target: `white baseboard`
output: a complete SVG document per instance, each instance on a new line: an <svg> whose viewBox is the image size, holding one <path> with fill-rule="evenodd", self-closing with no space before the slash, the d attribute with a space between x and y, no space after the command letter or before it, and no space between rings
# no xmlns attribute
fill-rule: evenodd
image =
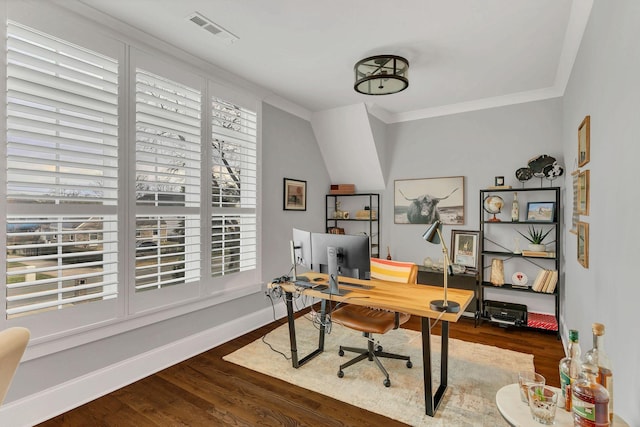
<svg viewBox="0 0 640 427"><path fill-rule="evenodd" d="M224 343L271 322L274 320L274 309L270 306L267 308L155 349L56 386L6 404L0 407L0 426L18 427L35 425L68 411L150 375ZM275 304L275 318L280 318L286 315L284 304Z"/></svg>

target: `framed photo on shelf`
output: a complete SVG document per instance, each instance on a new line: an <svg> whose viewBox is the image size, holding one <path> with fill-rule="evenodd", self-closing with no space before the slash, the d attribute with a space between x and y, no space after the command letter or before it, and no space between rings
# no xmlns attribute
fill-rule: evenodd
<svg viewBox="0 0 640 427"><path fill-rule="evenodd" d="M555 202L529 202L527 205L527 212L526 221L554 222L555 217Z"/></svg>
<svg viewBox="0 0 640 427"><path fill-rule="evenodd" d="M583 120L578 128L578 167L581 167L587 164L590 160L590 117L588 114Z"/></svg>
<svg viewBox="0 0 640 427"><path fill-rule="evenodd" d="M589 224L585 222L579 221L577 228L577 257L578 261L584 268L588 268L589 264Z"/></svg>
<svg viewBox="0 0 640 427"><path fill-rule="evenodd" d="M465 266L467 271L476 273L478 270L478 266L479 258L478 253L479 251L480 231L458 230L452 230L451 235L451 261L453 264L457 264Z"/></svg>
<svg viewBox="0 0 640 427"><path fill-rule="evenodd" d="M450 177L398 180L394 180L394 224L430 224L439 219L444 225L464 225L464 176Z"/></svg>
<svg viewBox="0 0 640 427"><path fill-rule="evenodd" d="M589 215L589 204L590 170L584 170L579 173L578 176L577 191L578 189L577 198L577 210L580 215Z"/></svg>
<svg viewBox="0 0 640 427"><path fill-rule="evenodd" d="M289 210L306 211L306 181L284 178L284 183L283 210Z"/></svg>

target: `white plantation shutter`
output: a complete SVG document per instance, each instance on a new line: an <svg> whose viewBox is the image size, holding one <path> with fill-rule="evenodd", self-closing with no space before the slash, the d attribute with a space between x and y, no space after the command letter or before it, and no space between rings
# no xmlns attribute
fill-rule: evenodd
<svg viewBox="0 0 640 427"><path fill-rule="evenodd" d="M7 27L7 189L7 317L72 306L77 303L116 297L117 256L118 138L118 61L10 21Z"/></svg>
<svg viewBox="0 0 640 427"><path fill-rule="evenodd" d="M140 291L200 280L200 244L201 126L201 95L200 91L137 68L136 76L136 290Z"/></svg>
<svg viewBox="0 0 640 427"><path fill-rule="evenodd" d="M200 207L200 164L201 160L200 139L200 92L159 77L138 69L136 75L136 167L137 205Z"/></svg>
<svg viewBox="0 0 640 427"><path fill-rule="evenodd" d="M219 98L213 97L211 101L212 113L212 141L211 145L212 161L212 238L211 271L213 277L249 270L256 268L257 243L257 222L256 218L257 188L257 113Z"/></svg>
<svg viewBox="0 0 640 427"><path fill-rule="evenodd" d="M63 42L15 24L9 24L7 46L7 147L8 155L7 176L8 180L7 197L9 202L42 203L72 203L76 202L115 205L117 197L117 61Z"/></svg>
<svg viewBox="0 0 640 427"><path fill-rule="evenodd" d="M67 217L10 217L7 222L7 318L54 309L59 309L83 302L99 301L105 298L115 297L117 290L117 226L115 218L69 216Z"/></svg>

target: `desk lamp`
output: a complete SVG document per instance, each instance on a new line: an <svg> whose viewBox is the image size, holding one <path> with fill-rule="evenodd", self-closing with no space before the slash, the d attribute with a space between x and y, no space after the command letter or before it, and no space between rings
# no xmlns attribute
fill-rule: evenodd
<svg viewBox="0 0 640 427"><path fill-rule="evenodd" d="M444 300L434 300L430 302L430 309L436 311L441 311L453 313L459 312L461 306L456 302L449 302L447 299L447 294L448 286L447 282L449 274L453 275L453 272L448 254L448 250L444 241L440 230L442 225L441 220L437 220L423 233L422 238L426 241L435 244L441 243L444 261L443 269L444 275L443 285L444 291Z"/></svg>

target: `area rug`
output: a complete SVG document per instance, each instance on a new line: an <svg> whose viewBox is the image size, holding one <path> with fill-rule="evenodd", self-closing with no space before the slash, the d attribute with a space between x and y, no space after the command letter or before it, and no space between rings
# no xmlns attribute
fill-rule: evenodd
<svg viewBox="0 0 640 427"><path fill-rule="evenodd" d="M290 358L289 334L287 325L280 326L264 337L224 357L225 360L405 423L414 426L507 426L495 406L495 394L502 386L516 382L518 370L534 369L532 355L449 338L449 386L434 418L425 414L421 336L419 332L401 329L395 330L377 338L386 351L410 355L414 368L408 369L403 360L381 359L390 375L391 387L387 388L383 385L383 376L374 363L361 362L346 369L343 379L337 377L338 366L353 357L347 352L343 358L338 355L338 345L366 346L366 339L358 332L333 323L330 333L325 338L325 351L299 369L292 368L291 361L286 359L283 354ZM315 325L306 317L296 319L296 331L299 356L303 357L316 348L318 333ZM440 375L440 337L432 334L432 368L435 391Z"/></svg>

